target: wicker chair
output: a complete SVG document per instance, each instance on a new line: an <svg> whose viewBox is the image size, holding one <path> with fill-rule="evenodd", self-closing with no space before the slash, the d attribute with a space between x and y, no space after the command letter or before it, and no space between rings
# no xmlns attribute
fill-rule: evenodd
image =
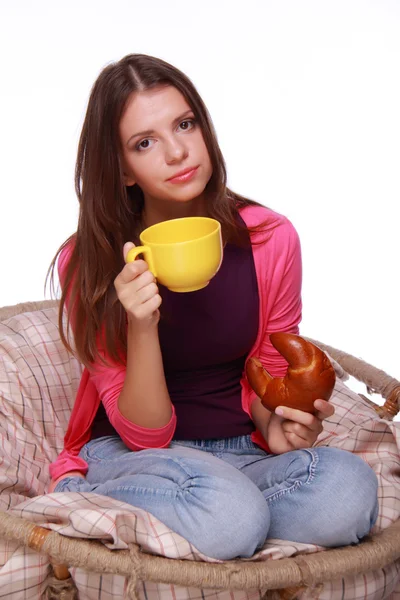
<svg viewBox="0 0 400 600"><path fill-rule="evenodd" d="M188 587L249 590L260 589L267 590L263 597L267 599L294 600L307 588L318 589L319 584L354 574L358 574L384 567L400 558L400 519L377 535L369 536L358 545L334 549L307 555L300 555L285 559L254 562L236 560L218 564L165 558L145 553L137 545L132 545L129 550L110 550L100 542L66 537L6 512L0 512L0 535L3 539L12 540L50 557L54 573L47 589L47 598L68 600L79 597L67 567L77 566L96 573L113 573L123 575L129 578L128 592L131 598L137 598L137 585L139 581L162 582ZM315 340L311 340L333 357L349 375L364 383L369 391L378 392L385 401L382 407L362 396L364 400L372 405L382 419L392 420L399 410L400 383L382 371L350 355ZM56 306L56 301L43 301L26 303L0 309L0 322L22 312L32 311Z"/></svg>

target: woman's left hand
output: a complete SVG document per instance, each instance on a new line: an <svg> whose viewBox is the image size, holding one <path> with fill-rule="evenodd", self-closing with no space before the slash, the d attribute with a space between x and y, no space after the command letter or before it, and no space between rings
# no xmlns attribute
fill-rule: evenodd
<svg viewBox="0 0 400 600"><path fill-rule="evenodd" d="M271 416L268 428L268 437L267 442L272 453L279 454L293 450L311 447L316 441L319 435L323 430L323 420L332 416L335 411L334 406L330 403L321 399L317 399L314 403L316 410L315 415L284 406L278 407Z"/></svg>

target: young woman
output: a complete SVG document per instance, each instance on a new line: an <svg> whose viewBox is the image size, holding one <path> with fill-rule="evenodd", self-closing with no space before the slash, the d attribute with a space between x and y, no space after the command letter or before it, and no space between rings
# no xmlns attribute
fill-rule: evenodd
<svg viewBox="0 0 400 600"><path fill-rule="evenodd" d="M91 93L79 145L76 172L76 191L81 205L77 232L62 245L51 266L53 272L57 259L61 284L60 327L65 306L70 326L63 334L63 341L85 366L62 452L50 468L52 483L50 490L96 492L147 510L207 555L221 559L251 556L270 537L330 546L356 543L369 532L377 517L377 479L371 468L360 458L348 452L326 447L312 447L322 429L322 421L333 414L333 406L322 400L315 401L316 416L283 407L271 414L251 390L243 372L248 356L258 356L271 374L282 377L288 365L269 342L269 334L275 331L298 333L301 316L301 257L298 237L291 223L281 215L227 189L225 165L208 112L190 79L165 61L145 55L129 55L101 71ZM186 216L209 216L221 221L224 245L223 265L207 287L192 293L174 293L158 284L142 259L125 265L125 257L143 229L161 221Z"/></svg>

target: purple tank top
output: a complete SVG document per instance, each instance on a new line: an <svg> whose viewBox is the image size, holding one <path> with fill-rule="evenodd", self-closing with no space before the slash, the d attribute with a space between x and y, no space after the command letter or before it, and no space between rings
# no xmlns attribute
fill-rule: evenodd
<svg viewBox="0 0 400 600"><path fill-rule="evenodd" d="M159 336L168 390L176 411L177 423L174 439L207 439L231 437L248 434L254 430L254 424L241 407L241 379L247 355L254 343L257 335L259 319L259 299L255 268L251 247L242 248L227 243L224 249L223 261L219 271L206 288L194 292L182 293L172 292L163 286L158 286L162 300ZM116 433L107 418L102 404L93 423L92 438Z"/></svg>

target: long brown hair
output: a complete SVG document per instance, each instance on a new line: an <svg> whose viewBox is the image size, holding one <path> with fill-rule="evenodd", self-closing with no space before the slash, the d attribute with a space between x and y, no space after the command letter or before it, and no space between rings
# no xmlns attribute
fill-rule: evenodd
<svg viewBox="0 0 400 600"><path fill-rule="evenodd" d="M78 148L75 175L75 187L80 206L77 232L62 244L50 265L48 276L53 284L56 261L63 249L70 244L71 253L64 279L59 311L59 323L61 338L68 349L72 351L69 334L71 324L74 338L74 350L81 361L87 366L100 358L98 346L106 348L108 357L119 364L126 355L126 317L124 309L117 299L113 281L123 267L122 249L124 242L137 239L142 227L141 215L144 203L143 193L137 185L126 187L124 183L119 132L119 123L128 100L134 92L147 90L162 85L172 85L180 91L190 106L201 129L212 165L212 175L205 189L209 216L221 221L223 240L242 245L248 237L248 231L238 218L238 212L241 207L256 203L233 192L226 185L226 168L213 125L206 107L190 79L180 71L161 59L141 54L130 54L103 69L92 87ZM67 325L63 325L63 310L67 300L68 316Z"/></svg>

